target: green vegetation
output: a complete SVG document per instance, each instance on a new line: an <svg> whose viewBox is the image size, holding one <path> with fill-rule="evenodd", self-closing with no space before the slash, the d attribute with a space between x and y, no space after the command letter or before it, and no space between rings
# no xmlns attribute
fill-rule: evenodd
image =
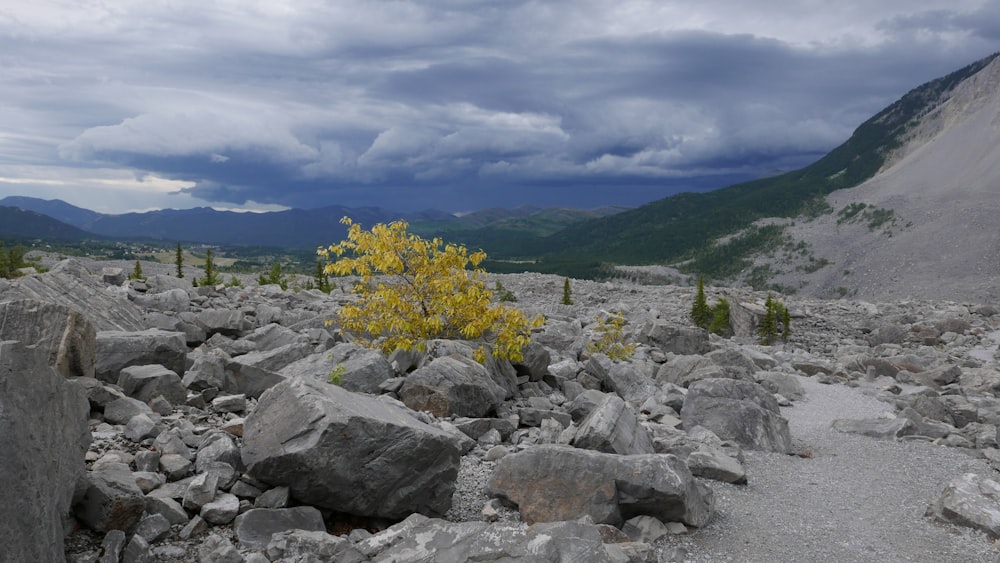
<svg viewBox="0 0 1000 563"><path fill-rule="evenodd" d="M176 275L179 279L184 277L183 271L184 259L183 250L179 241L176 246L175 260L176 270Z"/></svg>
<svg viewBox="0 0 1000 563"><path fill-rule="evenodd" d="M331 371L327 378L328 382L334 385L338 385L338 386L342 383L343 377L346 373L346 368L342 364L338 364Z"/></svg>
<svg viewBox="0 0 1000 563"><path fill-rule="evenodd" d="M316 267L314 274L314 278L312 281L312 287L307 287L307 289L318 289L324 293L330 294L332 287L329 279L329 275L325 272L325 263L321 260L317 258Z"/></svg>
<svg viewBox="0 0 1000 563"><path fill-rule="evenodd" d="M354 334L359 343L390 353L398 349L423 349L427 340L435 338L459 338L480 343L474 357L484 363L488 353L497 359L522 360L522 349L530 342L530 329L542 325L541 317L530 321L518 310L493 303L493 294L484 285L485 272L478 267L487 256L481 251L469 253L465 246L444 243L440 238L428 240L407 232L407 223L402 221L377 225L366 231L346 216L341 222L349 227L347 239L319 251L324 260L334 256L336 260L325 267L326 273L340 275L357 274L363 279L354 287L359 299L338 309L341 327Z"/></svg>
<svg viewBox="0 0 1000 563"><path fill-rule="evenodd" d="M220 284L220 280L213 259L211 249L207 249L205 258L204 271L205 275L198 283L203 286L215 286Z"/></svg>
<svg viewBox="0 0 1000 563"><path fill-rule="evenodd" d="M566 305L573 305L572 297L572 293L570 284L570 280L568 277L564 279L562 298L559 304Z"/></svg>
<svg viewBox="0 0 1000 563"><path fill-rule="evenodd" d="M287 277L283 276L281 263L274 263L266 274L260 274L258 278L258 284L263 286L272 284L277 285L283 290L287 290L289 281Z"/></svg>
<svg viewBox="0 0 1000 563"><path fill-rule="evenodd" d="M3 241L0 241L0 278L13 278L19 276L18 269L29 267L34 267L40 271L40 266L37 262L25 260L26 250L24 246L17 244L9 250L6 249Z"/></svg>
<svg viewBox="0 0 1000 563"><path fill-rule="evenodd" d="M787 341L791 333L790 315L788 309L779 301L773 298L769 293L765 303L765 314L760 323L758 330L758 334L761 339L761 343L767 345L773 344L780 337L783 341Z"/></svg>
<svg viewBox="0 0 1000 563"><path fill-rule="evenodd" d="M690 318L695 325L717 335L726 336L730 333L730 308L729 301L720 296L714 306L709 306L704 289L704 277L699 276L695 295L690 313Z"/></svg>
<svg viewBox="0 0 1000 563"><path fill-rule="evenodd" d="M495 284L494 293L496 295L499 302L517 302L517 297L509 290L498 280Z"/></svg>
<svg viewBox="0 0 1000 563"><path fill-rule="evenodd" d="M136 259L135 264L133 271L129 276L129 280L145 280L142 269L140 261Z"/></svg>
<svg viewBox="0 0 1000 563"><path fill-rule="evenodd" d="M637 346L634 342L626 345L623 331L626 321L620 311L605 315L599 315L595 318L596 326L594 330L598 339L587 344L587 351L592 354L601 353L613 360L631 360Z"/></svg>

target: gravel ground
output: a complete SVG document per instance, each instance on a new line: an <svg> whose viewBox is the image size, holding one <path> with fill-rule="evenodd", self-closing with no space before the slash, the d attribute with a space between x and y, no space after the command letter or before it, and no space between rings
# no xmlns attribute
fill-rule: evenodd
<svg viewBox="0 0 1000 563"><path fill-rule="evenodd" d="M709 525L688 535L667 537L656 542L666 561L677 546L686 551L686 561L699 562L919 562L997 562L999 551L985 535L963 528L937 523L923 513L951 478L967 472L994 475L987 464L955 449L918 442L881 441L831 430L832 420L870 418L891 410L891 406L864 395L860 390L837 385L822 385L809 378L801 378L808 397L782 412L789 421L796 451L811 453L811 458L756 452L745 452L749 485L739 486L710 482L716 493L716 516Z"/></svg>

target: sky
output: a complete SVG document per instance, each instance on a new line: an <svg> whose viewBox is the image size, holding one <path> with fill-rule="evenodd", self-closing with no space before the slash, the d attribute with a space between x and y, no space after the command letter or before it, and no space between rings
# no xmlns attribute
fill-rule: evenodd
<svg viewBox="0 0 1000 563"><path fill-rule="evenodd" d="M34 0L0 5L0 194L53 198L105 213L196 207L257 211L337 205L409 211L432 208L456 213L489 207L638 205L682 191L700 191L807 165L847 139L858 125L918 85L1000 50L1000 0L651 0L439 0L435 1L237 0Z"/></svg>

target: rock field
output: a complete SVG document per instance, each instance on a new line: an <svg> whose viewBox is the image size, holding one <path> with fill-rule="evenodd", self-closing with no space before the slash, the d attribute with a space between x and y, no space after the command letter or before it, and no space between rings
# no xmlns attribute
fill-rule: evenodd
<svg viewBox="0 0 1000 563"><path fill-rule="evenodd" d="M144 561L248 562L571 561L619 562L828 560L991 561L998 555L990 539L1000 538L1000 449L996 438L1000 417L1000 310L987 303L782 299L793 315L791 339L771 346L760 345L754 331L766 293L707 287L710 302L723 295L732 303L732 338L710 335L687 320L694 288L572 280L574 305L561 305L563 278L536 274L489 276L515 294L517 308L546 317L520 363L472 361L472 345L447 339L429 342L426 351L384 355L349 342L332 321L351 294L261 287L244 277L245 287L196 287L171 275L173 267L143 263L147 281L125 280L131 265L69 259L52 265L51 272L0 281L0 449L0 480L9 497L0 510L3 561L139 562ZM599 316L617 312L626 317L625 338L638 345L630 362L587 351Z"/></svg>

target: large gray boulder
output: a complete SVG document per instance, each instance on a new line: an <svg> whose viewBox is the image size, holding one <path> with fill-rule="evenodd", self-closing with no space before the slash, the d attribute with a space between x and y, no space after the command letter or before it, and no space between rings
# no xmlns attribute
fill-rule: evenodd
<svg viewBox="0 0 1000 563"><path fill-rule="evenodd" d="M608 369L602 382L607 389L618 394L623 399L632 405L638 407L650 397L656 395L659 391L658 387L650 377L638 369L639 364L632 362L626 363L615 363Z"/></svg>
<svg viewBox="0 0 1000 563"><path fill-rule="evenodd" d="M792 447L787 420L781 416L780 409L774 396L757 383L721 378L712 378L694 382L690 386L681 411L681 418L686 429L702 426L712 431L722 439L734 441L740 445L752 449L789 453Z"/></svg>
<svg viewBox="0 0 1000 563"><path fill-rule="evenodd" d="M494 411L503 402L506 392L492 380L484 367L473 360L457 355L435 358L431 363L410 373L399 392L400 399L411 409L429 412L439 417L451 416L482 417Z"/></svg>
<svg viewBox="0 0 1000 563"><path fill-rule="evenodd" d="M242 459L249 473L267 484L289 486L293 496L301 502L357 515L398 518L417 512L434 516L443 515L450 507L461 455L456 439L446 432L417 420L410 411L393 403L350 392L336 386L304 378L287 380L271 388L261 396L256 409L245 421Z"/></svg>
<svg viewBox="0 0 1000 563"><path fill-rule="evenodd" d="M325 526L320 511L310 505L292 508L276 509L252 509L236 517L234 523L234 530L242 548L260 550L266 548L274 534L292 530L325 531Z"/></svg>
<svg viewBox="0 0 1000 563"><path fill-rule="evenodd" d="M706 330L696 327L674 325L662 320L657 319L645 325L637 338L640 342L657 347L664 352L684 355L703 354L709 351L709 336Z"/></svg>
<svg viewBox="0 0 1000 563"><path fill-rule="evenodd" d="M86 314L96 330L138 331L147 328L142 311L127 299L127 292L122 288L108 287L77 260L69 259L56 264L48 273L31 275L15 279L0 290L0 300L30 299L64 306Z"/></svg>
<svg viewBox="0 0 1000 563"><path fill-rule="evenodd" d="M183 332L171 332L158 329L149 329L140 331L98 331L97 336L97 358L95 374L98 379L110 383L117 383L121 370L128 366L158 364L182 376L185 372L187 351L186 338Z"/></svg>
<svg viewBox="0 0 1000 563"><path fill-rule="evenodd" d="M184 405L187 393L180 377L174 372L161 365L145 365L143 366L131 366L121 369L117 384L128 396L147 403L156 396L161 396L175 406Z"/></svg>
<svg viewBox="0 0 1000 563"><path fill-rule="evenodd" d="M15 340L41 348L49 364L66 377L94 377L96 360L96 331L87 316L67 306L28 299L0 302L0 340Z"/></svg>
<svg viewBox="0 0 1000 563"><path fill-rule="evenodd" d="M0 542L3 547L3 558L12 561L61 561L63 557L63 519L70 511L76 484L84 475L84 457L91 440L87 422L89 407L83 388L66 379L49 365L47 355L12 341L0 341L0 475L0 490L5 491L4 501L0 505Z"/></svg>
<svg viewBox="0 0 1000 563"><path fill-rule="evenodd" d="M339 375L339 385L349 391L374 394L379 394L379 385L388 379L394 377L395 373L390 363L380 351L351 343L342 343L334 346L331 350L310 355L281 369L278 373L285 377L309 377L328 382L332 373Z"/></svg>
<svg viewBox="0 0 1000 563"><path fill-rule="evenodd" d="M655 452L652 437L647 429L639 423L637 415L625 401L616 395L606 394L600 402L581 423L572 443L578 448L625 455L634 454L650 454Z"/></svg>
<svg viewBox="0 0 1000 563"><path fill-rule="evenodd" d="M635 516L646 514L664 521L680 521L693 526L703 526L710 520L714 509L714 495L710 489L696 481L684 463L675 456L667 454L620 456L555 445L539 445L501 459L487 486L487 494L517 505L523 520L529 523L575 520L588 515L595 522L619 526L626 520Z"/></svg>
<svg viewBox="0 0 1000 563"><path fill-rule="evenodd" d="M950 481L936 501L928 508L927 513L945 522L973 528L984 532L993 538L1000 538L1000 483L972 473L968 473L957 477Z"/></svg>
<svg viewBox="0 0 1000 563"><path fill-rule="evenodd" d="M199 326L205 330L207 335L221 334L225 336L234 337L239 336L251 328L250 322L246 320L244 313L240 310L222 309L206 309L196 314L193 320Z"/></svg>
<svg viewBox="0 0 1000 563"><path fill-rule="evenodd" d="M131 532L140 521L145 509L144 496L128 466L124 463L106 462L96 466L86 474L85 489L82 499L75 505L75 512L78 519L92 530L103 532L114 529Z"/></svg>

